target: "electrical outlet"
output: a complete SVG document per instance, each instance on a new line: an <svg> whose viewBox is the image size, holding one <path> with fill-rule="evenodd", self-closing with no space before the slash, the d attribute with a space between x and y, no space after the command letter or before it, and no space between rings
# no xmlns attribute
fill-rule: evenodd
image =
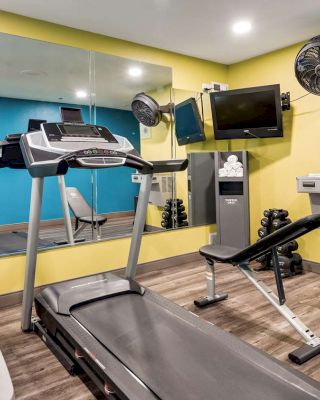
<svg viewBox="0 0 320 400"><path fill-rule="evenodd" d="M226 83L214 82L210 82L212 83L202 83L202 91L205 92L225 91L229 89L229 85Z"/></svg>
<svg viewBox="0 0 320 400"><path fill-rule="evenodd" d="M209 236L209 244L216 244L217 234L215 231L214 233L210 233Z"/></svg>
<svg viewBox="0 0 320 400"><path fill-rule="evenodd" d="M229 85L226 83L215 82L211 82L212 89L215 91L225 91L229 89Z"/></svg>

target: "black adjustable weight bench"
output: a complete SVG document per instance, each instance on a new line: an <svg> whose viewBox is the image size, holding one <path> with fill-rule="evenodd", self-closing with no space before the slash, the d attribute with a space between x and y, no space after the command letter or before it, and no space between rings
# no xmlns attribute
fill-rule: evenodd
<svg viewBox="0 0 320 400"><path fill-rule="evenodd" d="M315 229L320 227L320 214L315 214L300 219L278 230L245 249L239 249L227 246L217 245L206 245L200 248L200 254L206 258L207 264L207 282L208 296L200 298L194 302L196 306L201 307L220 301L227 298L227 294L219 294L215 292L215 278L214 263L219 262L228 263L237 266L246 277L282 315L296 330L303 338L306 344L289 354L289 359L298 364L302 364L320 353L320 338L313 333L285 304L285 296L277 254L276 247L302 236ZM272 252L274 273L277 286L278 296L262 282L249 267L249 262L269 252Z"/></svg>
<svg viewBox="0 0 320 400"><path fill-rule="evenodd" d="M75 239L87 226L93 226L97 231L97 236L100 240L101 236L101 227L107 222L107 218L104 216L96 214L96 210L91 207L84 198L80 192L76 187L66 187L66 192L67 200L69 207L73 213L75 217L75 231L73 235ZM80 222L82 225L78 226Z"/></svg>

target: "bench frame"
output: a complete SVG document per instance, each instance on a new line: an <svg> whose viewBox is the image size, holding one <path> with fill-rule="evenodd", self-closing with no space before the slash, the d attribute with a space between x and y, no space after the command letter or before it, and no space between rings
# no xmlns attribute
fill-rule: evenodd
<svg viewBox="0 0 320 400"><path fill-rule="evenodd" d="M301 347L288 354L290 360L298 364L302 364L320 353L320 338L305 325L298 317L285 303L286 300L283 286L276 247L271 250L273 260L274 270L278 294L277 296L249 267L249 260L240 263L236 265L242 273L254 286L277 310L299 334L304 339L305 344ZM216 293L216 281L214 260L207 258L207 271L206 275L207 279L207 296L195 300L194 303L197 307L203 307L227 299L228 294L224 293Z"/></svg>

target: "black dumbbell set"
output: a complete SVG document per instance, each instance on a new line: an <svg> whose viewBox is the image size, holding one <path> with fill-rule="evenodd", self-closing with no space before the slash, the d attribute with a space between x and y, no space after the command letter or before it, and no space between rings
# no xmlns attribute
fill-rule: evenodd
<svg viewBox="0 0 320 400"><path fill-rule="evenodd" d="M182 199L168 199L164 207L164 211L162 213L162 217L161 226L166 229L174 228L172 226L179 227L183 227L188 226L187 215L185 211L185 207Z"/></svg>
<svg viewBox="0 0 320 400"><path fill-rule="evenodd" d="M277 247L277 251L280 269L281 269L281 274L283 278L290 277L302 273L303 269L302 258L299 253L294 253L299 247L298 242L294 240ZM289 214L287 210L279 209L270 209L264 211L261 221L261 226L258 230L258 235L260 239L279 229L284 226L288 225L292 222L288 217ZM255 260L261 264L261 267L254 269L257 271L263 271L273 269L271 252Z"/></svg>

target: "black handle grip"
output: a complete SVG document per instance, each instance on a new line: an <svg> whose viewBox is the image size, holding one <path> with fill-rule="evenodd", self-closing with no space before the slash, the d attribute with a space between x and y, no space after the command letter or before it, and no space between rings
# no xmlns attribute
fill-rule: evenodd
<svg viewBox="0 0 320 400"><path fill-rule="evenodd" d="M188 164L188 159L184 159L180 160L173 160L153 161L151 162L153 166L152 170L145 168L141 171L140 172L145 174L151 172L155 173L159 173L178 172L183 171L187 168Z"/></svg>

